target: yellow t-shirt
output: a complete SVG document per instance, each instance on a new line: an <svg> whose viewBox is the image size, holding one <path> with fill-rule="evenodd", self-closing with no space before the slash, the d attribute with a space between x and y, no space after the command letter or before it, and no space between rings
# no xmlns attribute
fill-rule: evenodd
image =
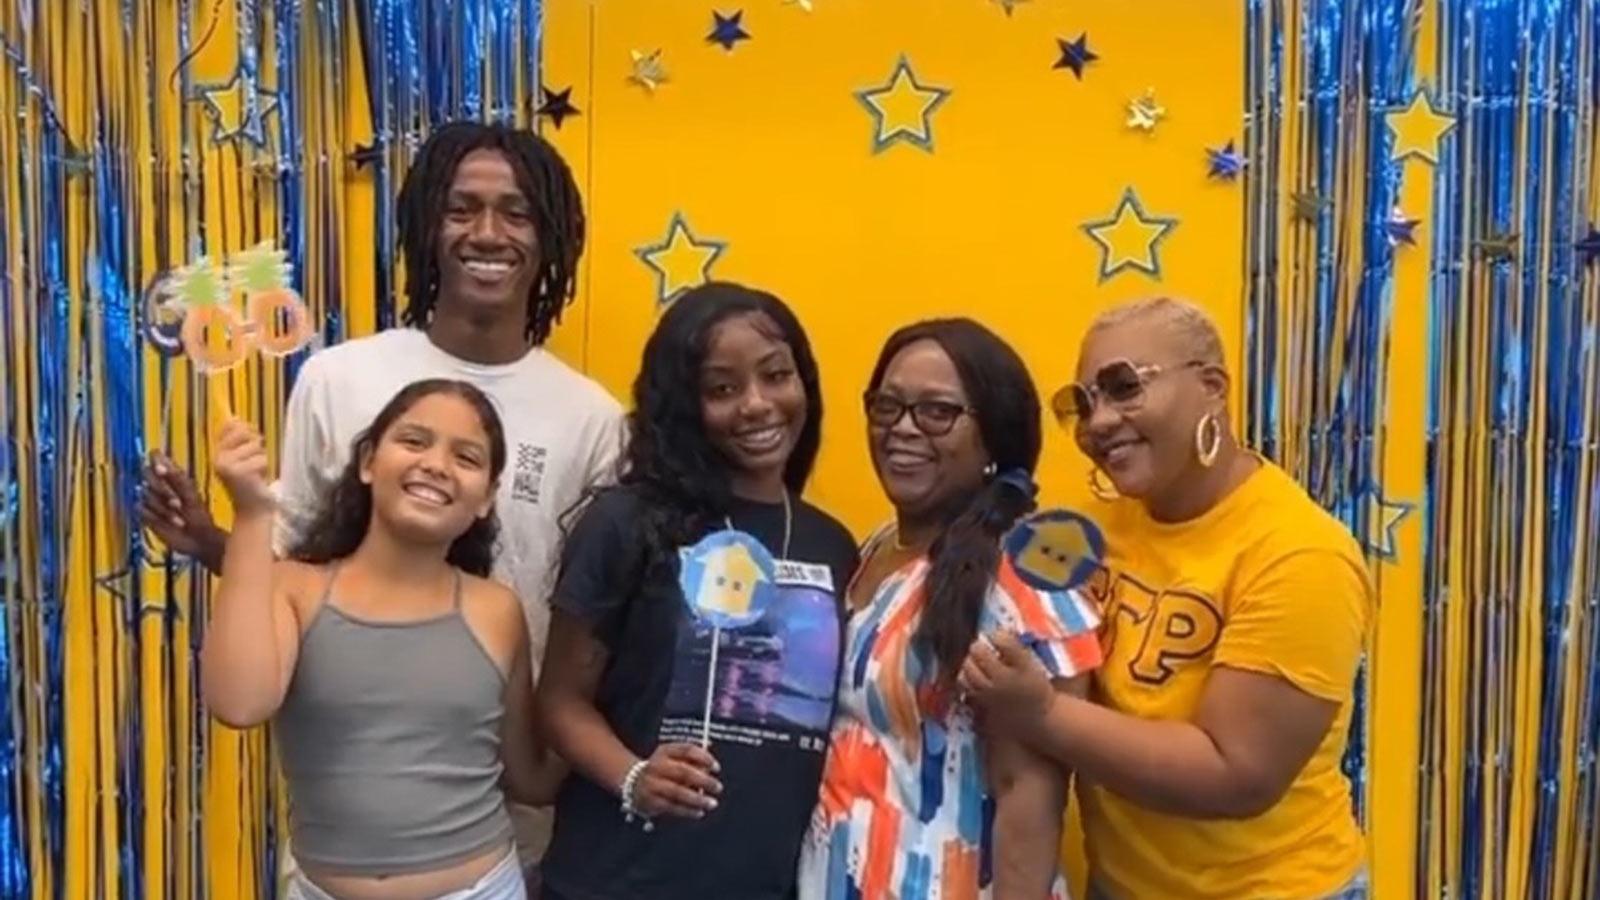
<svg viewBox="0 0 1600 900"><path fill-rule="evenodd" d="M1097 702L1146 719L1190 719L1214 665L1282 676L1307 693L1340 703L1339 715L1315 754L1275 807L1250 820L1196 820L1152 812L1094 785L1079 783L1090 868L1097 882L1117 900L1203 898L1300 900L1330 895L1360 872L1365 846L1353 816L1348 783L1340 768L1351 713L1354 678L1372 612L1372 588L1362 555L1346 528L1312 501L1288 474L1266 462L1218 506L1192 522L1157 523L1133 500L1108 503L1100 520L1106 531L1108 573L1090 586L1105 621L1106 660L1093 678Z"/></svg>

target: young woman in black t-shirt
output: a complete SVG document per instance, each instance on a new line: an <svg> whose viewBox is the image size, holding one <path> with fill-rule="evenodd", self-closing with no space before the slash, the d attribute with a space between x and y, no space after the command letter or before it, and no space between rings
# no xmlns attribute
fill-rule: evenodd
<svg viewBox="0 0 1600 900"><path fill-rule="evenodd" d="M779 900L793 894L799 846L816 801L841 657L841 596L856 564L855 543L839 522L799 499L820 444L821 395L809 341L791 311L774 296L735 285L714 283L687 292L664 313L647 344L635 387L626 468L617 486L600 492L580 515L566 542L539 692L540 715L552 743L573 768L557 799L555 832L542 871L545 900L657 900L718 897ZM691 611L680 583L682 552L725 528L753 536L774 560L774 581L755 621L715 630Z"/></svg>

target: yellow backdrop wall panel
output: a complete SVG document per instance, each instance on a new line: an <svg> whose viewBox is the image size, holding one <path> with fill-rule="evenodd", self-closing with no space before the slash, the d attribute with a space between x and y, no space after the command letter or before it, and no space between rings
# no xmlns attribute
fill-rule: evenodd
<svg viewBox="0 0 1600 900"><path fill-rule="evenodd" d="M827 412L823 450L811 495L861 534L887 514L867 462L859 397L879 347L893 328L930 315L972 315L994 328L1021 350L1046 396L1070 377L1078 339L1092 316L1118 300L1165 292L1191 297L1213 310L1237 358L1243 206L1237 184L1208 178L1205 149L1241 138L1241 7L1168 1L1140 4L1136 14L1116 5L1018 3L1009 17L1001 5L973 0L815 0L809 13L797 3L746 4L740 24L751 37L728 51L706 39L713 26L711 6L681 2L556 0L546 8L545 80L557 91L570 86L581 114L546 132L581 171L592 227L584 288L585 361L591 374L625 397L636 370L640 348L661 307L657 274L637 253L666 241L675 214L695 240L725 244L704 274L768 289L798 309L821 361ZM1160 279L1129 268L1101 281L1101 250L1082 226L1110 218L1130 186L1147 213L1179 220L1155 246ZM919 85L948 92L928 114L931 148L900 140L875 151L875 118L856 93L886 85L903 57ZM1047 496L1066 501L1083 495L1086 465L1052 432L1041 474ZM1128 127L1128 104L1150 89L1167 114L1150 133ZM1095 55L1080 80L1061 67L1058 40L1082 35ZM656 53L667 77L653 90L633 79L633 53Z"/></svg>

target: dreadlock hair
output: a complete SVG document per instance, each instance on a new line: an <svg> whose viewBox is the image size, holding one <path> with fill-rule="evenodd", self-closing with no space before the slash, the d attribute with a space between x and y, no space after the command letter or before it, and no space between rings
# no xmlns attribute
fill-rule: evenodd
<svg viewBox="0 0 1600 900"><path fill-rule="evenodd" d="M401 320L410 327L425 327L432 318L440 283L438 239L447 199L460 160L479 148L500 151L511 165L519 188L533 209L539 270L527 301L526 335L533 346L541 346L575 294L575 276L585 237L585 221L580 193L567 164L550 144L532 132L497 123L458 121L437 128L422 145L400 189L397 206L398 224L405 265L407 304Z"/></svg>

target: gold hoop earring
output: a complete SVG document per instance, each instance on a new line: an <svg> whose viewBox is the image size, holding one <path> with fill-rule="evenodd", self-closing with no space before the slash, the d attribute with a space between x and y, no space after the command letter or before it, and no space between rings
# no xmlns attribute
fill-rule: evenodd
<svg viewBox="0 0 1600 900"><path fill-rule="evenodd" d="M1209 468L1213 465L1220 451L1222 442L1222 431L1215 413L1207 413L1197 422L1195 437L1195 448L1200 466Z"/></svg>
<svg viewBox="0 0 1600 900"><path fill-rule="evenodd" d="M1113 486L1107 486L1101 482L1102 471L1096 466L1092 466L1089 471L1088 482L1091 493L1100 500L1109 502L1119 499L1120 495Z"/></svg>

